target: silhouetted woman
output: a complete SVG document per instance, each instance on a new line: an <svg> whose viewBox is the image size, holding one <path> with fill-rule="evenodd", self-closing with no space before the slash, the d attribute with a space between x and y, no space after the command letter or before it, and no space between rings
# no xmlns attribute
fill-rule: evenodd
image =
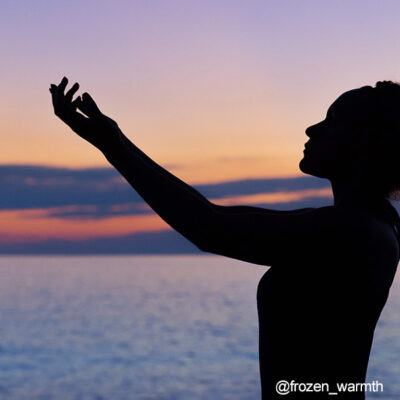
<svg viewBox="0 0 400 400"><path fill-rule="evenodd" d="M65 93L68 80L64 78L58 86L50 85L55 113L80 136L98 148L158 215L172 227L203 251L271 267L260 280L257 292L262 399L281 399L275 384L282 380L292 382L289 389L281 386L278 390L290 392L284 398L295 399L328 398L328 392L338 392L337 384L360 384L364 382L375 327L388 295L399 262L398 214L387 199L400 185L400 175L397 162L400 146L400 86L390 81L378 82L375 87L367 86L344 93L331 105L324 120L308 128L305 132L309 138L299 168L305 173L331 180L335 205L324 207L281 211L245 206L219 206L209 201L198 192L155 163L124 136L114 121L102 114L88 93L72 100L80 85L76 84ZM351 391L339 392L337 399L364 399L364 390Z"/></svg>

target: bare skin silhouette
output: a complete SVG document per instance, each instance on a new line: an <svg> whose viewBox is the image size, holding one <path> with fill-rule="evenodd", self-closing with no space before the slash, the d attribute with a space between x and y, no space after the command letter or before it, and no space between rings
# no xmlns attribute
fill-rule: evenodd
<svg viewBox="0 0 400 400"><path fill-rule="evenodd" d="M309 138L299 168L305 173L329 179L332 185L334 200L333 206L282 211L246 206L220 206L209 201L197 191L158 165L127 139L114 121L101 112L89 94L85 93L73 100L78 84L65 93L68 81L64 77L59 85L50 85L55 114L80 136L98 148L156 213L174 229L203 251L271 267L260 280L257 292L261 386L263 399L281 399L274 386L281 380L303 383L327 383L331 392L336 392L336 383L365 383L367 367L375 326L387 299L399 259L399 217L387 198L391 182L369 158L376 150L372 117L376 107L374 87L365 87L344 93L330 107L325 120L305 130ZM285 397L291 399L329 398L327 391L317 393L293 391ZM363 389L356 392L340 393L334 397L341 399L365 399Z"/></svg>

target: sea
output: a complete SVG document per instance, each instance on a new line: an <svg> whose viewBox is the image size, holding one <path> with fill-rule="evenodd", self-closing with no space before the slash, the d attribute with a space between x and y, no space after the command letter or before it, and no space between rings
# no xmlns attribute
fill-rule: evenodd
<svg viewBox="0 0 400 400"><path fill-rule="evenodd" d="M259 280L268 268L217 256L201 255L150 255L146 256L20 256L0 257L0 400L12 400L107 400L261 400L258 357L258 324L256 302L256 291ZM367 382L380 382L379 390L367 393L367 399L400 399L400 279L397 274L389 298L377 327L370 359Z"/></svg>

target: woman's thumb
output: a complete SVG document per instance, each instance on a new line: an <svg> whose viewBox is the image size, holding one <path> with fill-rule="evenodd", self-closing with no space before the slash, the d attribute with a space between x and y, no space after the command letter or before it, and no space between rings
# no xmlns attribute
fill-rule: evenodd
<svg viewBox="0 0 400 400"><path fill-rule="evenodd" d="M101 111L100 111L92 97L87 93L85 91L82 96L82 100L79 104L78 106L80 110L84 112L87 116L92 117L98 117L102 115Z"/></svg>

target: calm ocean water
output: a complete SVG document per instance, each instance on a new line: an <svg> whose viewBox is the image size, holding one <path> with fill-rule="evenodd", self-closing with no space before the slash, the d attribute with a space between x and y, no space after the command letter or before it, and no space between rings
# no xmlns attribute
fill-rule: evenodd
<svg viewBox="0 0 400 400"><path fill-rule="evenodd" d="M258 363L258 326L256 308L256 287L266 268L215 256L114 256L88 257L0 257L0 399L42 399L181 400L249 400L260 399L260 389ZM377 380L384 385L384 393L370 394L367 398L400 399L400 280L397 276L390 297L377 328L369 366L368 381Z"/></svg>

